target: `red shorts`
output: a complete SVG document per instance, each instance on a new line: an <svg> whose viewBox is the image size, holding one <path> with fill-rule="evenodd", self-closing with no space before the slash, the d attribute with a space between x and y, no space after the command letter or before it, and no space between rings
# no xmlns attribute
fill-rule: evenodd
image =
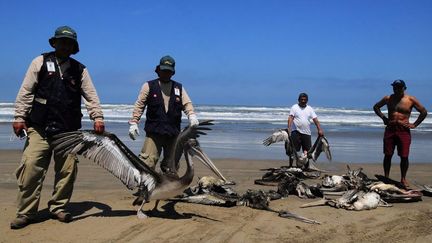
<svg viewBox="0 0 432 243"><path fill-rule="evenodd" d="M384 145L383 147L385 156L386 155L393 155L395 147L397 146L398 154L401 157L408 157L409 155L409 151L411 142L411 138L410 129L404 127L398 126L388 126L385 130L384 137L383 142L384 140Z"/></svg>

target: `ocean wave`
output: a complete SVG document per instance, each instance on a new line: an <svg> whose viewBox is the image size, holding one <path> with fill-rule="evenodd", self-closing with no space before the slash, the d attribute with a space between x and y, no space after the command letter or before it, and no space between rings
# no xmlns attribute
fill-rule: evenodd
<svg viewBox="0 0 432 243"><path fill-rule="evenodd" d="M196 111L200 120L212 119L220 122L224 122L232 124L239 123L264 123L278 125L286 125L290 107L239 106L206 105L195 105ZM339 108L317 107L315 109L321 124L326 125L335 126L339 125L375 127L383 126L381 120L375 114L373 110L349 108ZM106 122L125 123L130 119L133 109L133 104L101 104L104 114ZM13 122L14 103L0 103L0 123ZM432 128L432 120L428 116L419 128L424 131ZM82 109L84 121L90 121L84 105L83 104ZM413 121L418 117L419 113L413 110L411 120ZM387 113L384 109L382 113ZM185 114L182 119L186 119Z"/></svg>

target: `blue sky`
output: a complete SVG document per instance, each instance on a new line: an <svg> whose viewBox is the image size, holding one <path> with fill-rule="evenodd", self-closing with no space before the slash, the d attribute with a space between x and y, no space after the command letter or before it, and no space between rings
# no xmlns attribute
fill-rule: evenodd
<svg viewBox="0 0 432 243"><path fill-rule="evenodd" d="M368 108L385 95L392 92L390 84L394 79L404 79L407 83L408 93L416 96L429 110L432 106L432 1L400 1L396 0L380 1L331 1L287 1L258 0L240 1L185 1L58 1L54 2L2 0L0 4L0 28L1 32L0 79L2 87L0 91L0 102L10 102L14 100L30 61L39 54L51 50L48 41L58 26L69 25L77 31L81 51L74 57L87 66L103 103L134 103L142 83L155 77L154 69L162 55L168 54L175 57L177 70L174 79L182 82L195 104L290 106L296 102L298 93L307 92L310 96L310 104L314 106Z"/></svg>

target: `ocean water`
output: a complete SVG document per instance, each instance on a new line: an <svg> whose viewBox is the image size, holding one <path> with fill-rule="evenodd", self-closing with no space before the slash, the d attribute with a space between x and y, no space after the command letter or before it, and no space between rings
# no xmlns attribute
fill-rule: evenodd
<svg viewBox="0 0 432 243"><path fill-rule="evenodd" d="M273 160L287 160L282 143L274 144L268 147L262 145L262 141L276 130L286 128L289 107L222 106L214 105L195 105L196 111L200 120L214 119L214 125L208 135L200 137L199 141L205 152L213 159L224 158L231 158ZM333 157L333 161L346 163L355 162L368 162L372 163L381 162L383 157L382 150L382 139L384 128L381 120L374 113L372 109L336 108L314 107L325 134L330 144ZM128 104L102 104L103 108L107 130L114 133L132 149L135 153L139 153L144 140L145 132L141 129L141 136L134 142L128 136L128 122L134 105ZM410 156L410 160L414 162L432 162L429 151L432 147L432 120L429 115L418 128L412 130L412 140ZM23 147L24 141L17 139L12 136L11 122L13 118L13 103L0 103L0 149L19 149ZM88 118L85 108L83 106L83 129L92 129L92 124ZM316 137L315 124L311 124L313 142ZM328 163L324 155L319 158L319 163ZM413 112L411 118L413 122L418 116L418 112ZM187 120L184 116L182 126L187 126ZM393 161L397 164L399 160L395 155ZM139 126L143 130L143 121Z"/></svg>

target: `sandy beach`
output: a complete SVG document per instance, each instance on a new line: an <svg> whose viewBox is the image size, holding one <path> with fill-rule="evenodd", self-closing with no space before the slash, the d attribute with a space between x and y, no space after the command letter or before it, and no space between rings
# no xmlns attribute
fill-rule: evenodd
<svg viewBox="0 0 432 243"><path fill-rule="evenodd" d="M139 220L136 216L136 208L131 205L133 197L123 184L101 168L82 158L80 160L79 171L74 193L70 205L70 210L75 220L68 225L48 218L47 203L52 192L53 178L52 164L45 180L40 207L39 222L18 230L10 230L9 223L15 217L16 181L13 173L21 157L21 152L16 150L0 150L0 211L0 242L264 242L357 242L361 241L376 242L432 242L432 197L423 196L423 201L412 203L394 203L392 207L359 212L333 208L326 206L307 208L299 208L303 204L317 199L301 199L293 195L285 199L271 201L270 208L277 210L286 210L320 222L320 225L312 225L280 217L275 213L239 206L230 208L164 201L159 204L159 212L155 213L149 219ZM254 185L254 180L262 177L263 173L260 169L285 165L286 161L268 161L229 159L213 160L226 177L238 183L233 188L242 193L248 189L275 189L274 187ZM432 184L432 164L411 163L408 174L408 180L426 184ZM349 164L353 168L362 167L369 177L382 173L382 165L377 160L377 164ZM320 168L332 171L328 174L342 174L347 171L344 163L319 163ZM211 175L209 170L196 162L196 176ZM398 181L400 175L398 162L393 162L391 178ZM153 201L145 206L148 211L155 205Z"/></svg>

